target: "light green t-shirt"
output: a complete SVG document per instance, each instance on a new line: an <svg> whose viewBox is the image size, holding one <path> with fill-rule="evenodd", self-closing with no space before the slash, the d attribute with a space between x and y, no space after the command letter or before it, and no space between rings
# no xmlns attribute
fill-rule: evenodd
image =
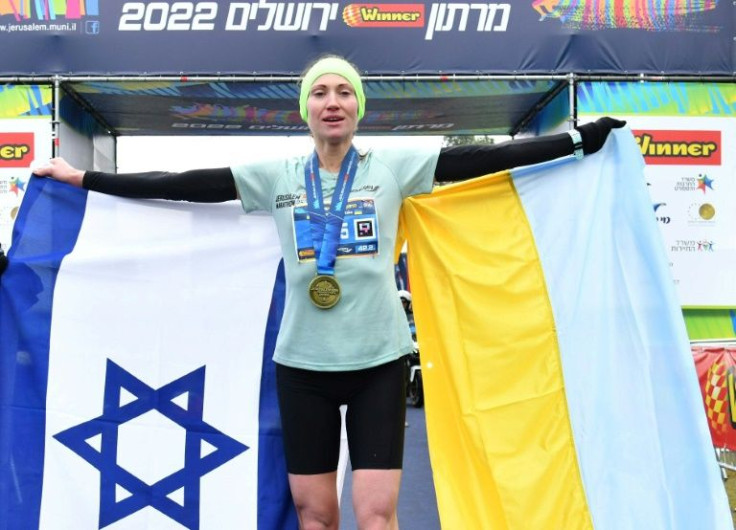
<svg viewBox="0 0 736 530"><path fill-rule="evenodd" d="M431 192L439 151L436 147L410 150L374 149L362 154L350 194L342 229L334 275L341 284L341 299L332 309L321 309L313 306L308 294L308 285L317 273L305 208L306 198L304 168L308 156L231 167L245 212L264 210L272 214L276 222L284 259L286 282L286 300L283 318L274 353L274 361L290 367L324 371L356 370L372 367L394 360L411 351L412 343L406 317L397 294L393 261L400 207L404 197ZM323 197L328 204L335 188L336 174L320 170Z"/></svg>

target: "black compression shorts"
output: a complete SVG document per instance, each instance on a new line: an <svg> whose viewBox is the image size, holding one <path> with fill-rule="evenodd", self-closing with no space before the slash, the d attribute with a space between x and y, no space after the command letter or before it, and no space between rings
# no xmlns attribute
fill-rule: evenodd
<svg viewBox="0 0 736 530"><path fill-rule="evenodd" d="M352 469L402 469L406 405L404 376L405 364L403 358L374 368L352 371L326 372L297 369L277 364L277 379L279 402L288 472L292 474L318 474L336 471L338 465L341 428L340 405L347 404L346 427Z"/></svg>

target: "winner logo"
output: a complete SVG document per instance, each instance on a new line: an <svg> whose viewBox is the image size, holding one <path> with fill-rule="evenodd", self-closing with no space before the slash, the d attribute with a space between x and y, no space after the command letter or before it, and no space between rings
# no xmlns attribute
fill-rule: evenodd
<svg viewBox="0 0 736 530"><path fill-rule="evenodd" d="M34 158L34 133L0 133L0 168L28 168Z"/></svg>
<svg viewBox="0 0 736 530"><path fill-rule="evenodd" d="M355 27L424 27L424 4L350 4L343 9L343 20L348 26Z"/></svg>

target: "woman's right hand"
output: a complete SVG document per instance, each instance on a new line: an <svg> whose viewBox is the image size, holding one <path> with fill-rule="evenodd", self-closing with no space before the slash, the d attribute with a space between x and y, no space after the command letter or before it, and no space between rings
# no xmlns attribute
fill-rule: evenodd
<svg viewBox="0 0 736 530"><path fill-rule="evenodd" d="M73 167L62 158L51 158L47 164L37 167L33 171L34 176L47 177L70 184L77 187L82 187L84 174L85 172Z"/></svg>

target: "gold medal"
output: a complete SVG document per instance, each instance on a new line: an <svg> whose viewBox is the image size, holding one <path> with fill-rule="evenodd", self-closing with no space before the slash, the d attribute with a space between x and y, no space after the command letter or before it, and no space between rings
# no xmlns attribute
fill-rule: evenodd
<svg viewBox="0 0 736 530"><path fill-rule="evenodd" d="M334 276L326 275L318 275L310 281L308 290L311 301L318 307L322 309L328 309L336 305L340 298L341 292L340 285Z"/></svg>

